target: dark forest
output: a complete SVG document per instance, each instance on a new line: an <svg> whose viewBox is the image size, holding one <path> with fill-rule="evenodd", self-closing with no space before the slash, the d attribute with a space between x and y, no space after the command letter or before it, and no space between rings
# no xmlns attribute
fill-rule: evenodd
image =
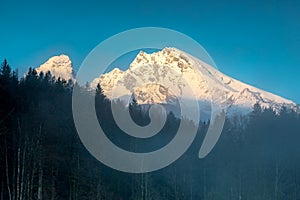
<svg viewBox="0 0 300 200"><path fill-rule="evenodd" d="M300 114L283 107L278 114L271 109L261 108L258 104L254 105L253 112L247 116L237 116L231 119L227 119L220 139L211 153L204 159L198 159L198 152L210 122L200 122L197 136L192 145L184 155L170 166L155 172L140 174L130 174L117 171L106 166L93 158L81 143L76 131L72 114L72 89L74 84L71 80L67 81L52 77L50 72L37 74L34 69L30 68L25 76L19 77L17 71L13 70L5 59L0 68L0 200L95 200L114 199L151 200L182 200L186 199L205 200L296 200L300 198ZM115 124L110 109L110 103L118 103L122 106L120 102L111 102L104 95L100 85L98 85L95 96L97 115L108 137L117 145L132 151L138 151L156 149L161 147L170 141L176 132L180 120L176 118L172 112L168 114L166 125L154 139L144 142L126 136ZM149 123L148 113L133 100L129 107L131 115L137 124L144 125Z"/></svg>

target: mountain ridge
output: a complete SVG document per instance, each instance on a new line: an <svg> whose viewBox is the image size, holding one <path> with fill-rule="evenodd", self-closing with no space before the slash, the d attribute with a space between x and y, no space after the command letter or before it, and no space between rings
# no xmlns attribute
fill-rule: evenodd
<svg viewBox="0 0 300 200"><path fill-rule="evenodd" d="M222 73L215 68L192 56L182 51L175 48L166 48L161 51L150 54L141 51L136 57L127 70L123 71L119 69L115 69L108 73L102 75L92 81L91 86L94 89L99 82L105 94L112 99L117 98L123 95L129 95L134 94L139 104L164 103L168 103L168 100L162 98L165 94L160 95L141 86L130 88L133 83L140 85L144 82L149 82L155 84L161 82L166 83L167 88L175 84L178 90L184 89L184 81L180 78L183 73L192 88L197 88L196 99L203 101L210 101L212 95L225 95L219 103L225 103L229 107L242 108L247 113L251 111L255 103L259 103L263 108L272 108L277 112L284 106L294 110L298 108L297 104L292 101L271 93L252 86L230 77ZM224 91L218 94L217 92L220 88L215 88L211 90L208 86L207 79L216 82L221 82L224 87L220 89ZM120 91L114 93L113 97L111 92L114 87L119 87ZM199 75L197 69L201 70L202 74ZM170 72L172 68L175 73ZM159 98L153 99L154 96ZM145 98L147 95L149 98ZM195 66L199 67L196 69Z"/></svg>
<svg viewBox="0 0 300 200"><path fill-rule="evenodd" d="M199 101L210 102L213 96L216 102L227 106L233 112L237 112L248 113L252 111L255 103L259 103L264 108L271 108L277 112L284 106L290 109L299 111L299 106L292 101L242 82L224 74L217 69L198 59L176 48L164 48L163 50L149 54L142 51L139 52L127 70L122 70L115 68L110 72L103 74L91 81L90 85L90 89L95 89L98 83L100 83L105 95L111 99L121 98L124 96L134 96L139 104L169 104L175 102L176 94L181 94L185 93L186 98L194 97ZM37 72L44 71L49 71L56 77L75 80L72 63L68 56L62 55L52 57L48 61L37 68Z"/></svg>

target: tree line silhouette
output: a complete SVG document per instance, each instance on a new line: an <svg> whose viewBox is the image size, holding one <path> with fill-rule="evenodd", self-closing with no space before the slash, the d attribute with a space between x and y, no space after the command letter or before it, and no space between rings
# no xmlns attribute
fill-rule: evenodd
<svg viewBox="0 0 300 200"><path fill-rule="evenodd" d="M17 70L13 70L5 59L0 68L0 200L51 200L120 199L145 200L152 199L156 200L163 199L200 199L207 200L250 199L275 200L300 199L300 118L299 113L283 107L279 113L275 113L272 109L265 109L256 104L251 114L227 119L220 139L211 153L204 159L198 159L198 153L210 121L205 121L199 123L198 133L192 145L184 155L170 166L155 172L140 174L132 174L116 171L102 164L89 154L78 137L73 120L72 111L72 89L74 85L72 79L68 81L53 77L50 72L38 74L35 69L30 68L25 76L19 78ZM120 101L111 101L105 97L99 84L95 92L95 107L99 123L110 140L124 149L137 152L148 151L158 149L170 142L175 135L180 122L171 111L168 115L166 123L161 132L149 139L139 139L133 138L123 133L114 121L110 108L111 103L115 103L119 109L129 109L132 118L138 125L145 125L149 123L148 111L144 109L133 99L128 108ZM193 124L187 120L183 123Z"/></svg>

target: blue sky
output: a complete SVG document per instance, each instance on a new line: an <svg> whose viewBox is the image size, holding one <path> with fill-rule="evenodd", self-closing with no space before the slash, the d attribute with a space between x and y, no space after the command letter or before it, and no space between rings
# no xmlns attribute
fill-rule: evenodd
<svg viewBox="0 0 300 200"><path fill-rule="evenodd" d="M26 1L0 0L0 60L7 58L12 67L18 68L21 73L30 67L35 67L47 60L51 56L63 53L69 55L74 64L75 70L79 67L86 55L100 42L113 35L125 30L139 27L154 26L169 28L179 31L195 39L205 48L214 60L220 71L242 81L282 96L300 103L300 1L255 0L251 1L180 1L176 0L126 1L102 1L98 0L72 1L61 1L57 0L45 1Z"/></svg>

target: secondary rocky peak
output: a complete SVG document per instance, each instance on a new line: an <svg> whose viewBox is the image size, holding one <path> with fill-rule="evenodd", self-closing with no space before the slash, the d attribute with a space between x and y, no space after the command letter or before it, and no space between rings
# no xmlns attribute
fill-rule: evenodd
<svg viewBox="0 0 300 200"><path fill-rule="evenodd" d="M57 78L66 79L64 80L74 79L74 73L72 63L70 59L67 55L63 54L60 55L51 57L43 64L39 66L36 70L38 73L42 72L46 73L49 71L51 72L52 76L54 76Z"/></svg>

